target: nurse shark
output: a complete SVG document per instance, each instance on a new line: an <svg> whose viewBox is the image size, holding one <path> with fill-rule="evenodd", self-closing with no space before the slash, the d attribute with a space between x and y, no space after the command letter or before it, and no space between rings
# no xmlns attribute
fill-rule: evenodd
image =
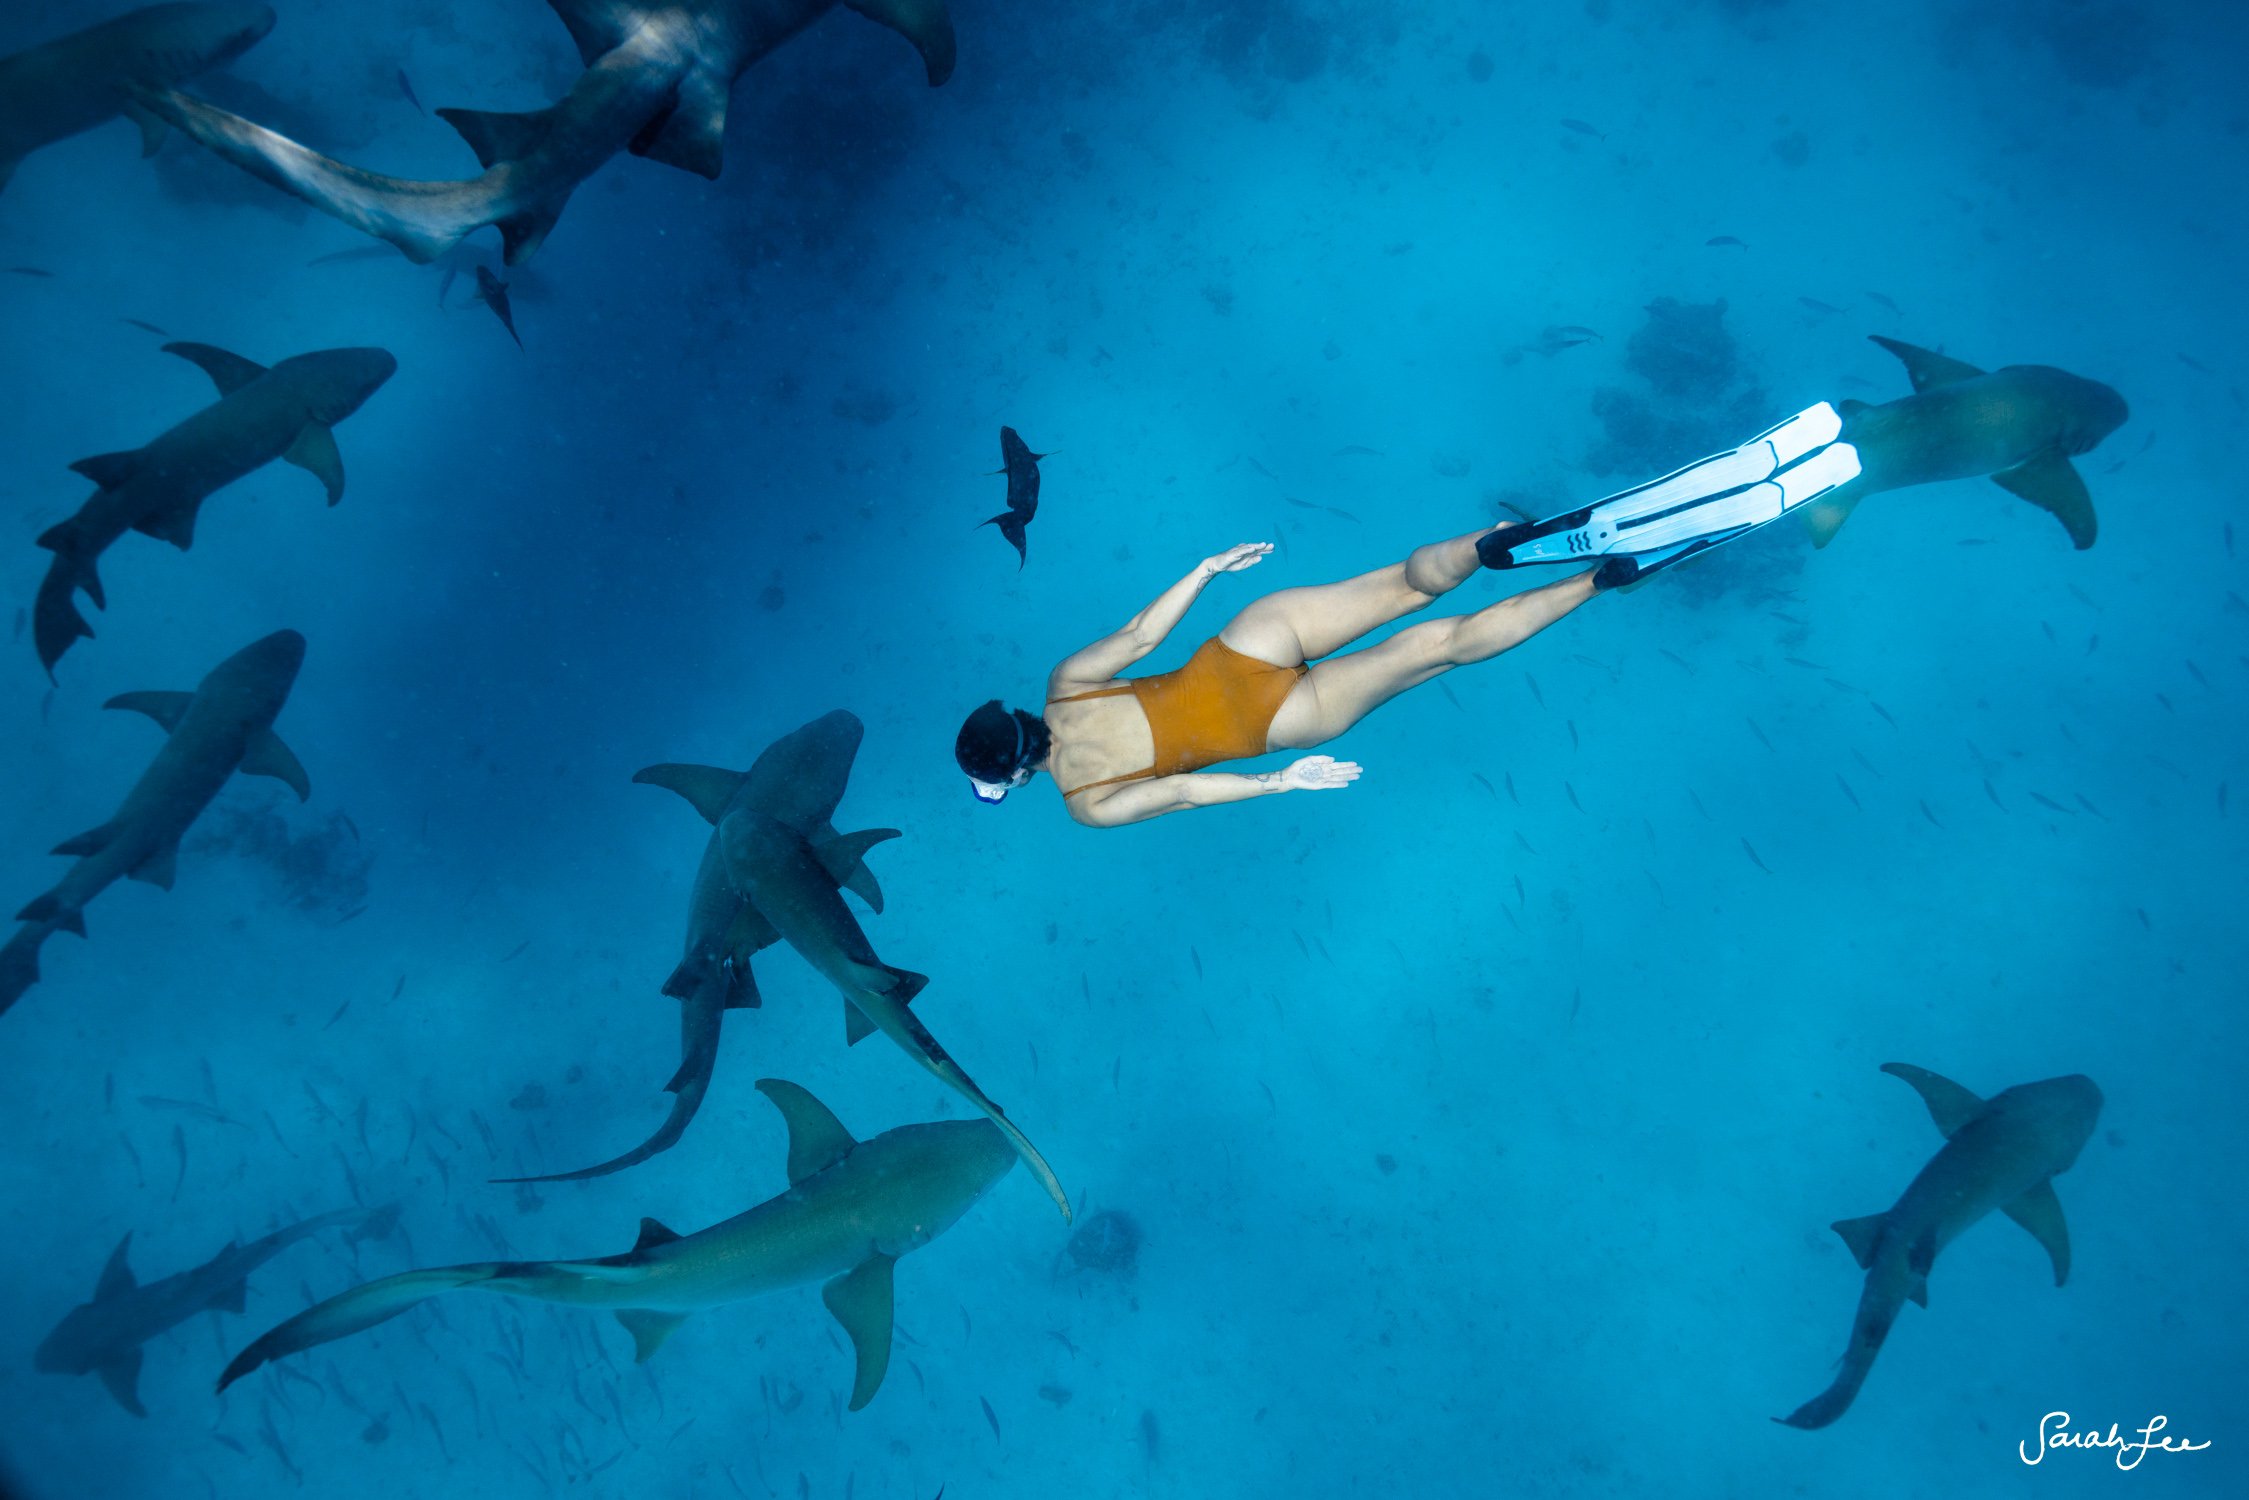
<svg viewBox="0 0 2249 1500"><path fill-rule="evenodd" d="M1002 1132L985 1119L904 1125L861 1143L816 1099L798 1085L768 1078L756 1085L781 1111L789 1131L786 1191L730 1219L684 1237L646 1217L631 1251L591 1260L487 1262L405 1272L361 1285L299 1313L252 1342L226 1366L217 1384L220 1391L268 1362L376 1326L439 1294L471 1290L612 1311L635 1341L636 1363L650 1359L686 1318L697 1312L819 1281L824 1302L852 1340L857 1360L850 1409L860 1410L874 1397L886 1373L892 1342L895 1262L948 1229L1013 1167L1016 1153Z"/></svg>
<svg viewBox="0 0 2249 1500"><path fill-rule="evenodd" d="M347 166L221 109L172 90L144 90L141 106L242 169L425 263L442 256L471 232L489 225L499 229L508 266L529 258L549 234L575 188L621 150L715 179L720 174L728 93L738 76L831 10L839 0L679 0L667 5L622 0L549 0L580 51L586 70L557 104L524 114L443 108L436 112L461 134L486 170L474 179L417 182ZM943 0L842 0L843 5L904 35L921 52L930 86L943 85L955 66L955 36Z"/></svg>
<svg viewBox="0 0 2249 1500"><path fill-rule="evenodd" d="M2066 1281L2070 1266L2069 1232L2051 1179L2072 1166L2097 1122L2103 1096L2093 1082L2079 1074L2014 1086L1985 1101L1957 1083L1911 1065L1891 1063L1882 1068L1919 1091L1946 1143L1887 1212L1833 1224L1867 1276L1840 1371L1828 1389L1779 1422L1802 1429L1822 1428L1844 1415L1862 1385L1906 1299L1927 1306L1927 1276L1939 1251L1996 1209L2026 1229L2049 1253L2057 1287Z"/></svg>

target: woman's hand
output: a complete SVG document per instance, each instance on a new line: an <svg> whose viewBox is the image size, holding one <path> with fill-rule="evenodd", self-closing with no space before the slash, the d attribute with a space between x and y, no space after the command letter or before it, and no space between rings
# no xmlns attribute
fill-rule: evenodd
<svg viewBox="0 0 2249 1500"><path fill-rule="evenodd" d="M1319 790L1340 789L1359 779L1363 769L1358 763L1338 760L1327 755L1314 755L1298 759L1281 772L1284 787L1289 790Z"/></svg>
<svg viewBox="0 0 2249 1500"><path fill-rule="evenodd" d="M1243 571L1254 566L1274 550L1274 544L1260 542L1240 544L1203 561L1200 568L1208 576Z"/></svg>

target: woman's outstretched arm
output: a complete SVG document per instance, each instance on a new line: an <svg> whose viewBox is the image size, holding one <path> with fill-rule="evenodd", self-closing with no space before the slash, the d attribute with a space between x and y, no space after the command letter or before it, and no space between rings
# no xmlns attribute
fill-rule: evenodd
<svg viewBox="0 0 2249 1500"><path fill-rule="evenodd" d="M1162 593L1116 631L1088 645L1059 663L1050 676L1048 694L1050 698L1108 682L1155 649L1174 629L1210 580L1221 573L1241 571L1253 566L1274 549L1271 543L1250 543L1235 546L1198 564L1195 569Z"/></svg>
<svg viewBox="0 0 2249 1500"><path fill-rule="evenodd" d="M1245 774L1218 772L1186 773L1120 784L1072 811L1078 821L1092 827L1114 827L1153 819L1174 812L1235 802L1286 791L1339 789L1358 779L1363 769L1357 764L1322 755L1306 756L1277 771Z"/></svg>

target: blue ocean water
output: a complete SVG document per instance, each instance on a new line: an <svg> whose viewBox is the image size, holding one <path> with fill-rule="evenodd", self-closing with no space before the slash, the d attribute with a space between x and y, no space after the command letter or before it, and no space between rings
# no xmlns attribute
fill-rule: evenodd
<svg viewBox="0 0 2249 1500"><path fill-rule="evenodd" d="M7 589L27 608L51 558L33 540L86 499L72 461L139 446L215 398L143 323L257 359L376 344L399 373L337 429L347 495L274 463L211 498L188 553L129 534L101 559L108 604L47 683L20 615L0 715L0 893L28 902L69 867L44 851L110 816L163 739L110 696L192 686L228 652L282 627L310 643L278 728L313 787L234 777L183 843L175 888L114 884L0 1024L0 1454L23 1495L1677 1495L2244 1494L2241 1106L2247 582L2237 547L2245 21L2233 8L2105 1L1475 5L1348 0L953 0L959 68L934 91L901 38L840 6L735 85L718 181L623 156L589 179L509 288L520 351L463 280L382 247L178 138L146 162L119 121L32 154L0 195L1 443ZM1980 479L1878 495L1819 553L1787 521L1391 703L1329 749L1366 766L1357 785L1097 832L1072 824L1044 779L995 810L970 798L948 754L963 713L994 694L1034 707L1048 669L1230 543L1275 542L1257 570L1218 580L1146 669L1168 669L1263 591L1344 578L1496 519L1561 511L1728 445L1818 399L1890 402L1911 389L1871 332L1995 366L2049 363L2115 386L2132 419L2077 463L2102 518L2094 548ZM590 1184L490 1185L619 1153L661 1121L680 1044L669 975L707 828L678 798L630 779L656 761L743 767L773 739L837 708L866 726L837 827L903 829L868 855L887 902L860 917L881 960L931 976L913 1010L1054 1164L1085 1222L1124 1214L1141 1237L1128 1266L1091 1257L1024 1171L896 1269L897 1348L880 1396L851 1413L852 1351L812 1285L694 1315L647 1365L607 1314L464 1292L211 1391L229 1357L310 1303L409 1267L623 1253L643 1215L690 1232L782 1192L788 1142L757 1078L802 1084L859 1136L971 1112L882 1036L845 1048L835 988L785 945L756 959L763 1008L728 1014L709 1101L675 1150ZM465 177L469 153L415 102L537 109L581 72L566 29L534 0L376 7L280 0L273 34L188 90L353 163L411 177ZM1885 1210L1943 1142L1886 1061L1924 1066L1979 1092L2084 1072L2107 1100L2083 1155L2059 1180L2075 1261L2060 1291L2037 1243L1994 1214L1948 1247L1843 1421L1818 1433L1773 1425L1829 1381L1864 1280L1830 1222ZM136 1419L93 1378L35 1371L31 1352L93 1289L121 1237L144 1284L312 1214L397 1203L391 1236L311 1236L252 1273L243 1312L200 1312L146 1342ZM1025 564L992 529L1002 423L1050 456ZM2020 1454L2050 1411L2129 1436L2159 1414L2200 1452ZM0 20L0 56L107 18L111 5L18 0ZM1477 609L1515 584L1480 575L1437 609Z"/></svg>

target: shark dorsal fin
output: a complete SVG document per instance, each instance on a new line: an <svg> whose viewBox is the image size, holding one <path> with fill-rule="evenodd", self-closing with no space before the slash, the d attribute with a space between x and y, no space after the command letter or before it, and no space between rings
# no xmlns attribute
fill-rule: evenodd
<svg viewBox="0 0 2249 1500"><path fill-rule="evenodd" d="M244 775L266 775L282 781L298 794L300 802L309 800L309 778L299 759L269 727L255 731L246 738L238 770Z"/></svg>
<svg viewBox="0 0 2249 1500"><path fill-rule="evenodd" d="M639 1234L634 1247L635 1252L678 1241L682 1236L651 1217L643 1217L640 1223Z"/></svg>
<svg viewBox="0 0 2249 1500"><path fill-rule="evenodd" d="M282 456L283 460L312 474L323 482L329 506L333 506L343 497L345 482L342 460L331 427L317 422L309 422Z"/></svg>
<svg viewBox="0 0 2249 1500"><path fill-rule="evenodd" d="M1835 1222L1831 1227L1843 1240L1861 1269L1869 1269L1875 1256L1886 1215L1878 1214Z"/></svg>
<svg viewBox="0 0 2249 1500"><path fill-rule="evenodd" d="M618 1322L633 1336L635 1343L635 1363L644 1363L655 1354L674 1331L685 1321L687 1314L683 1313L638 1309L624 1309L617 1313Z"/></svg>
<svg viewBox="0 0 2249 1500"><path fill-rule="evenodd" d="M1870 335L1870 340L1899 359L1904 364L1915 391L1919 392L1979 377L1985 373L1981 369L1946 355L1878 335Z"/></svg>
<svg viewBox="0 0 2249 1500"><path fill-rule="evenodd" d="M129 1265L129 1250L132 1236L129 1230L117 1245L106 1263L97 1283L94 1299L99 1302L137 1289L137 1282Z"/></svg>
<svg viewBox="0 0 2249 1500"><path fill-rule="evenodd" d="M781 1110L789 1135L787 1178L792 1187L840 1162L858 1144L853 1136L825 1106L802 1087L780 1079L763 1079L755 1085Z"/></svg>
<svg viewBox="0 0 2249 1500"><path fill-rule="evenodd" d="M956 38L944 0L845 0L845 5L864 16L899 33L912 43L923 59L930 87L942 86L953 73L956 57Z"/></svg>
<svg viewBox="0 0 2249 1500"><path fill-rule="evenodd" d="M142 451L135 449L97 455L71 463L70 469L105 490L117 488L128 482L142 461Z"/></svg>
<svg viewBox="0 0 2249 1500"><path fill-rule="evenodd" d="M2065 1284L2070 1268L2070 1248L2067 1224L2052 1182L2048 1180L2004 1205L2003 1210L2007 1216L2030 1233L2047 1250L2053 1267L2056 1287Z"/></svg>
<svg viewBox="0 0 2249 1500"><path fill-rule="evenodd" d="M2065 456L2049 454L1992 476L1994 482L2009 492L2051 514L2065 527L2076 550L2089 549L2097 539L2098 523L2090 494L2080 474Z"/></svg>
<svg viewBox="0 0 2249 1500"><path fill-rule="evenodd" d="M176 691L150 690L120 694L105 702L104 708L136 711L145 714L168 731L175 729L192 699L192 693Z"/></svg>
<svg viewBox="0 0 2249 1500"><path fill-rule="evenodd" d="M124 1410L137 1417L145 1417L147 1412L137 1395L137 1379L142 1365L143 1353L141 1346L136 1345L98 1368L98 1373L105 1387Z"/></svg>
<svg viewBox="0 0 2249 1500"><path fill-rule="evenodd" d="M1886 1063L1881 1070L1906 1082L1920 1093L1941 1133L1949 1140L1961 1126L1984 1110L1985 1102L1961 1085L1921 1068L1901 1063Z"/></svg>
<svg viewBox="0 0 2249 1500"><path fill-rule="evenodd" d="M637 19L628 8L616 4L614 0L549 0L549 4L569 31L585 65L589 66L622 42Z"/></svg>
<svg viewBox="0 0 2249 1500"><path fill-rule="evenodd" d="M900 829L868 829L845 835L832 835L816 844L816 853L823 866L840 887L858 895L877 915L883 911L884 903L880 887L863 862L865 853L877 844L900 836Z"/></svg>
<svg viewBox="0 0 2249 1500"><path fill-rule="evenodd" d="M267 373L267 368L246 358L208 344L180 341L162 345L163 351L174 354L197 365L212 379L221 396L231 395Z"/></svg>
<svg viewBox="0 0 2249 1500"><path fill-rule="evenodd" d="M545 141L552 123L552 111L510 112L441 108L434 113L456 129L486 169L530 155Z"/></svg>
<svg viewBox="0 0 2249 1500"><path fill-rule="evenodd" d="M674 791L690 802L714 827L747 778L744 774L709 766L675 763L664 763L644 768L633 775L633 783L659 786Z"/></svg>
<svg viewBox="0 0 2249 1500"><path fill-rule="evenodd" d="M877 1392L886 1373L891 1351L894 1311L893 1257L877 1254L850 1271L823 1286L823 1301L853 1341L856 1359L855 1379L849 1409L855 1411L864 1408Z"/></svg>

